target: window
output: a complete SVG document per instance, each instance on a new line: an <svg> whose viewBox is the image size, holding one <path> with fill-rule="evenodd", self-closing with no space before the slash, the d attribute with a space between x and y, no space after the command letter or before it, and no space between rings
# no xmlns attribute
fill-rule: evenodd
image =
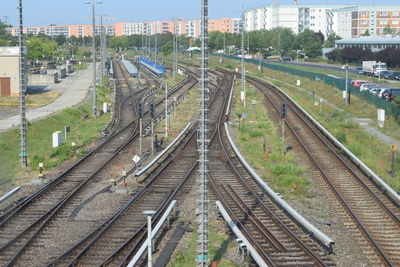
<svg viewBox="0 0 400 267"><path fill-rule="evenodd" d="M315 19L315 16L311 16L311 19Z"/></svg>
<svg viewBox="0 0 400 267"><path fill-rule="evenodd" d="M392 25L398 25L399 23L399 21L398 20L394 20L392 23L394 24Z"/></svg>
<svg viewBox="0 0 400 267"><path fill-rule="evenodd" d="M387 23L388 25L387 20L381 20L380 23L382 25L387 25Z"/></svg>
<svg viewBox="0 0 400 267"><path fill-rule="evenodd" d="M392 11L392 16L397 16L395 17L399 16L399 12L398 11L394 11L393 13Z"/></svg>
<svg viewBox="0 0 400 267"><path fill-rule="evenodd" d="M380 14L381 17L387 17L388 16L388 12L384 11L381 11Z"/></svg>
<svg viewBox="0 0 400 267"><path fill-rule="evenodd" d="M368 24L368 20L361 20L360 23L362 25L367 25Z"/></svg>
<svg viewBox="0 0 400 267"><path fill-rule="evenodd" d="M369 15L368 11L361 11L360 14L362 16L368 16Z"/></svg>

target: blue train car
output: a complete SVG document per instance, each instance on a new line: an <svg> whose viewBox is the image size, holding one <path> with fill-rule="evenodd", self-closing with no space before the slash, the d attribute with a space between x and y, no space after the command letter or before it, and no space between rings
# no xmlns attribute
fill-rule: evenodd
<svg viewBox="0 0 400 267"><path fill-rule="evenodd" d="M149 70L157 76L160 77L165 77L165 68L163 65L159 65L153 62L143 58L139 57L138 59L139 63L147 69Z"/></svg>

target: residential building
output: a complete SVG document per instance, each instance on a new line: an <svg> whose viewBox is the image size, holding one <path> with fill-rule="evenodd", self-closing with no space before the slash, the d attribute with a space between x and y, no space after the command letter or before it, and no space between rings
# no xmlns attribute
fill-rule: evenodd
<svg viewBox="0 0 400 267"><path fill-rule="evenodd" d="M381 51L379 50L384 50L386 48L395 48L399 49L400 47L400 36L396 37L390 36L369 36L367 37L360 37L356 38L346 39L339 40L335 42L335 47L341 49L351 47L355 47L364 49L370 49L374 52Z"/></svg>
<svg viewBox="0 0 400 267"><path fill-rule="evenodd" d="M326 38L329 34L335 33L343 38L349 38L353 36L360 36L368 30L371 35L380 35L384 33L384 28L390 26L394 32L398 32L400 25L400 5L360 5L356 6L352 5L270 5L247 10L243 13L245 26L245 30L249 31L265 29L270 30L277 27L286 27L291 29L295 33L299 33L307 29L323 33Z"/></svg>
<svg viewBox="0 0 400 267"><path fill-rule="evenodd" d="M28 34L36 36L41 33L46 35L53 36L58 36L62 35L68 37L74 36L77 37L92 36L92 25L50 25L52 26L34 27L25 27L23 30L24 34ZM104 25L107 35L113 36L115 33L115 29L114 25ZM18 36L18 28L7 28L6 30L14 36ZM101 31L101 25L95 25L95 32L98 36Z"/></svg>
<svg viewBox="0 0 400 267"><path fill-rule="evenodd" d="M20 79L19 65L20 51L19 47L0 47L0 96L19 96ZM24 48L24 52L26 56L26 48Z"/></svg>
<svg viewBox="0 0 400 267"><path fill-rule="evenodd" d="M332 21L332 24L337 24L337 34L343 38L350 38L367 34L373 36L378 36L388 34L400 34L400 5L386 6L379 6L372 5L370 6L357 6L345 8L330 10L329 13L336 14L336 21Z"/></svg>
<svg viewBox="0 0 400 267"><path fill-rule="evenodd" d="M246 10L243 14L245 31L251 31L264 29L269 30L279 27L284 27L289 28L296 34L308 29L318 32L320 31L324 36L328 36L328 22L327 11L336 8L336 9L346 7L346 5L270 5L262 7Z"/></svg>
<svg viewBox="0 0 400 267"><path fill-rule="evenodd" d="M114 36L127 36L135 34L146 34L165 33L169 32L174 33L183 34L187 36L196 38L200 37L200 20L177 20L176 22L172 21L159 21L137 22L118 22L113 25L105 25L107 35ZM66 37L77 36L75 37L92 36L92 25L50 25L52 26L36 27L28 27L24 28L24 33L36 36L41 33L51 36L65 35ZM236 18L223 18L219 19L209 19L209 31L217 31L233 33L239 33L240 29L240 19ZM18 33L18 28L7 28L6 30L16 37ZM100 26L96 24L95 29L96 35L100 34Z"/></svg>

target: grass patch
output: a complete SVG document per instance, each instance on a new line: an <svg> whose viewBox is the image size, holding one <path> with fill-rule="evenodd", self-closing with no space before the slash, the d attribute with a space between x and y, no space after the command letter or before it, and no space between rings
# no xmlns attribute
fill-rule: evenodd
<svg viewBox="0 0 400 267"><path fill-rule="evenodd" d="M52 116L32 123L27 123L27 138L28 166L25 170L20 167L20 129L13 129L6 132L0 133L0 190L4 190L12 185L23 183L24 179L35 177L37 174L36 170L39 162L43 162L46 169L50 169L75 156L81 156L86 153L85 146L102 137L100 133L101 130L109 120L109 116L107 114L95 119L92 116L91 101L77 108L67 108ZM61 130L64 136L64 126L71 126L71 131L63 145L57 148L52 148L52 133ZM105 87L98 87L97 94L97 99L98 103L110 101L111 95L107 83ZM71 147L71 142L76 142L76 147Z"/></svg>
<svg viewBox="0 0 400 267"><path fill-rule="evenodd" d="M282 193L288 198L295 196L293 195L307 197L310 183L310 181L306 176L306 171L296 166L292 153L288 153L284 156L282 150L282 138L277 134L278 130L272 121L268 119L268 114L263 102L264 95L257 90L247 88L246 93L247 104L245 108L240 101L240 95L241 81L237 81L234 97L232 114L246 113L248 117L239 131L238 124L238 117L234 115L236 126L233 127L238 140L238 144L242 152L251 165L257 169L259 174L278 192ZM269 153L268 160L265 159L262 141L263 136L266 140ZM255 100L255 105L251 104Z"/></svg>
<svg viewBox="0 0 400 267"><path fill-rule="evenodd" d="M178 106L175 111L170 114L169 125L169 132L168 136L164 141L169 142L176 138L176 137L193 117L197 115L199 106L200 91L195 87L189 90L185 98ZM156 132L165 132L165 119L160 122L160 123L156 128Z"/></svg>
<svg viewBox="0 0 400 267"><path fill-rule="evenodd" d="M209 236L208 234L209 241L208 246L210 263L213 261L218 261L218 266L225 267L234 267L239 266L229 261L223 257L224 252L224 248L229 248L234 249L235 243L234 239L229 239L229 237L220 226L218 222L211 222L209 225ZM187 247L184 251L178 251L176 256L175 261L171 262L166 266L170 267L189 267L196 266L196 261L198 245L197 239L198 237L195 231L191 233L191 235ZM198 227L194 225L193 228Z"/></svg>

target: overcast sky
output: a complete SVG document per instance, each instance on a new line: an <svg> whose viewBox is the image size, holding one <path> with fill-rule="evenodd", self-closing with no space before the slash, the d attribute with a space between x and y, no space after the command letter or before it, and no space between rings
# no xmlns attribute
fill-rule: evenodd
<svg viewBox="0 0 400 267"><path fill-rule="evenodd" d="M135 21L140 22L152 20L169 20L173 17L183 17L186 19L196 19L200 17L200 0L148 0L144 1L132 0L102 0L104 4L98 5L96 13L100 15L106 15L110 17L115 17L117 21ZM24 22L25 26L45 26L51 24L91 24L91 9L89 5L84 5L85 0L23 0L24 6ZM242 7L249 8L272 4L274 0L209 0L209 10L211 18L230 17L240 17L239 11ZM361 4L400 4L399 0L327 0L299 0L303 4L352 4L356 5ZM6 15L9 24L17 25L17 10L18 0L1 0L0 11L0 20L4 21ZM281 4L292 4L294 1L281 0Z"/></svg>

